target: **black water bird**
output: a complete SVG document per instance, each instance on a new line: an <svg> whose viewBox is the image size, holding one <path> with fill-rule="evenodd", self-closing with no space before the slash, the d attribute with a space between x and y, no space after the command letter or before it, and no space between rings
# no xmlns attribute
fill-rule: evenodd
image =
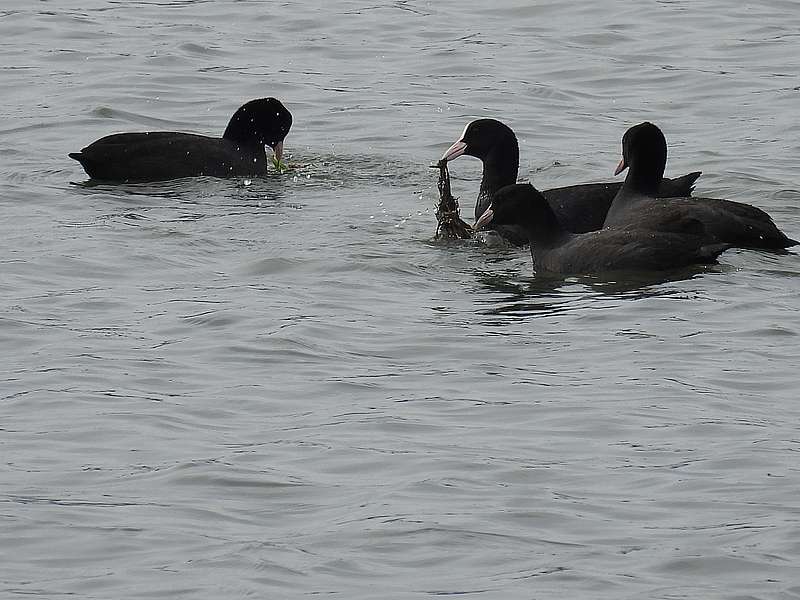
<svg viewBox="0 0 800 600"><path fill-rule="evenodd" d="M489 206L476 222L476 229L488 224L517 225L525 231L530 243L535 271L565 274L593 274L620 271L665 271L697 264L708 264L716 262L717 257L731 245L721 243L706 243L704 227L700 221L684 216L677 216L678 221L669 224L671 231L653 231L634 227L608 228L582 233L574 233L567 230L559 220L545 196L529 184L513 184L502 188L495 193Z"/></svg>
<svg viewBox="0 0 800 600"><path fill-rule="evenodd" d="M271 97L248 101L233 114L221 138L178 132L150 132L113 134L99 139L78 152L70 153L70 157L80 162L87 173L93 179L119 181L154 181L205 175L214 177L261 176L267 173L267 158L265 146L272 148L276 160L280 161L283 151L283 141L292 125L292 115L279 100Z"/></svg>
<svg viewBox="0 0 800 600"><path fill-rule="evenodd" d="M672 227L675 222L682 217L698 220L703 224L708 242L724 242L736 247L770 249L777 250L799 244L779 230L768 213L751 205L729 200L681 195L666 198L658 197L658 183L662 177L667 157L667 145L662 131L653 123L645 122L629 128L622 138L622 158L614 174L618 174L627 168L628 172L622 187L614 199L604 221L605 226L615 227L634 226L659 231Z"/></svg>
<svg viewBox="0 0 800 600"><path fill-rule="evenodd" d="M494 119L479 119L469 123L458 140L447 149L441 160L449 161L463 155L474 156L483 162L483 173L475 209L475 219L484 213L496 191L507 185L516 183L519 169L519 146L514 132L506 125ZM569 231L579 233L596 230L602 227L612 201L622 187L622 182L582 184L550 189L542 192L563 227ZM664 178L659 185L658 195L690 195L700 172L694 172L675 179Z"/></svg>

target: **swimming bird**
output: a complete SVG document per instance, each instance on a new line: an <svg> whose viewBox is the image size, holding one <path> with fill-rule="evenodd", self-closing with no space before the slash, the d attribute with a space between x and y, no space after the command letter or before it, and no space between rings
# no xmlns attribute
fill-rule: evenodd
<svg viewBox="0 0 800 600"><path fill-rule="evenodd" d="M769 215L761 209L748 204L728 200L680 195L676 197L660 198L656 196L667 158L667 145L662 131L649 121L628 128L622 139L622 158L614 174L618 174L627 168L628 172L622 187L614 199L604 222L604 226L619 227L633 225L658 231L680 216L699 220L704 226L707 241L725 242L734 246L746 248L781 249L799 244L778 229Z"/></svg>
<svg viewBox="0 0 800 600"><path fill-rule="evenodd" d="M483 162L483 173L475 209L475 218L480 217L488 206L495 191L507 185L516 183L519 169L519 150L517 138L509 126L494 119L478 119L467 124L461 136L443 153L442 160L451 161L465 154L478 158ZM600 229L603 225L609 206L622 186L619 182L609 183L582 184L545 190L541 192L546 198L561 224L569 231L579 233ZM658 195L688 195L692 193L694 183L701 173L694 172L675 179L663 178L658 187Z"/></svg>
<svg viewBox="0 0 800 600"><path fill-rule="evenodd" d="M283 141L292 125L292 115L279 100L270 97L250 101L240 107L232 116L221 138L178 132L150 132L113 134L99 139L78 152L70 153L70 157L80 162L88 175L93 179L121 181L153 181L204 175L218 177L249 176L265 175L267 171L266 145L272 148L276 160L280 161L283 151Z"/></svg>
<svg viewBox="0 0 800 600"><path fill-rule="evenodd" d="M570 233L559 220L545 196L529 184L513 184L502 188L495 193L488 208L479 218L474 227L478 229L488 224L517 225L524 229L529 239L534 266L536 272L550 272L564 274L584 274L617 271L663 271L698 264L714 263L719 255L731 245L721 243L706 243L703 225L699 220L681 215L676 217L680 222L671 223L671 231L653 231L634 227L608 228L582 233Z"/></svg>

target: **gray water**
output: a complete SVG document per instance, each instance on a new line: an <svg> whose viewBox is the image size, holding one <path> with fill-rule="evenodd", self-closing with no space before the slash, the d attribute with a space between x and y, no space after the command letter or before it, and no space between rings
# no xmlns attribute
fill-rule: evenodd
<svg viewBox="0 0 800 600"><path fill-rule="evenodd" d="M529 2L204 2L194 1L62 3L4 0L0 13L0 349L0 598L437 598L800 598L800 410L798 403L800 268L798 257L732 249L714 266L651 281L534 277L528 252L476 243L434 243L435 171L429 168L472 118L491 115L509 123L521 138L521 175L543 188L612 178L625 128L647 118L662 126L670 144L669 175L702 169L697 193L755 203L792 236L800 237L800 8L792 1L736 3L721 0ZM241 102L268 94L281 98L295 117L286 145L293 171L259 180L194 179L147 185L92 185L67 154L112 131L167 129L218 135ZM480 175L479 162L466 157L452 163L453 189L470 217Z"/></svg>

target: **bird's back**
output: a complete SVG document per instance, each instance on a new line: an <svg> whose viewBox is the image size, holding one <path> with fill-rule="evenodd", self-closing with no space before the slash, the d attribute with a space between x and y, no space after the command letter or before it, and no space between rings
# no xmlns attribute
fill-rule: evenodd
<svg viewBox="0 0 800 600"><path fill-rule="evenodd" d="M611 228L571 236L556 247L546 248L533 246L534 263L537 269L561 273L597 273L615 271L661 271L683 267L694 264L714 263L719 254L730 246L726 244L706 244L702 236L690 233L658 232L630 227L617 229ZM695 227L702 231L702 224L696 222Z"/></svg>
<svg viewBox="0 0 800 600"><path fill-rule="evenodd" d="M707 243L727 243L739 247L762 248L783 248L798 244L780 231L766 212L752 205L728 200L700 197L655 198L638 195L626 195L622 191L612 204L604 224L613 227L637 227L660 231L680 231L672 225L679 220L693 219L701 222L705 230Z"/></svg>
<svg viewBox="0 0 800 600"><path fill-rule="evenodd" d="M193 134L175 132L116 133L102 138L76 153L70 153L70 157L80 162L90 177L97 179L123 181L151 181L203 175L224 177L234 175L252 175L263 174L266 169L266 158L262 150L260 154L250 149L239 148L228 140Z"/></svg>

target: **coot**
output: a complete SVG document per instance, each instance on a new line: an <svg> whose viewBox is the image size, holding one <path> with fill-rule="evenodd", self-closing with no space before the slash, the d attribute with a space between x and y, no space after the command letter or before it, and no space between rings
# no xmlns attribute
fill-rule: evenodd
<svg viewBox="0 0 800 600"><path fill-rule="evenodd" d="M263 98L247 102L235 112L221 138L178 132L153 132L113 134L97 140L79 152L68 154L72 158L79 161L89 176L95 179L119 181L153 181L204 175L218 177L265 175L267 171L266 145L272 148L276 159L280 160L283 150L283 141L292 125L292 116L280 101L274 98Z"/></svg>
<svg viewBox="0 0 800 600"><path fill-rule="evenodd" d="M698 264L715 263L718 255L731 246L721 243L706 244L703 224L698 220L683 216L676 217L681 221L671 224L674 231L653 231L634 227L607 228L585 233L573 233L566 230L544 196L530 184L513 184L502 188L495 193L488 208L475 224L476 229L490 223L518 225L525 230L529 239L535 270L566 274L581 274L617 271L663 271Z"/></svg>
<svg viewBox="0 0 800 600"><path fill-rule="evenodd" d="M479 119L469 123L460 137L444 154L441 160L452 160L462 155L474 156L483 162L483 173L475 209L476 220L486 210L493 194L503 186L516 183L519 169L519 150L516 136L508 126L494 119ZM568 230L577 233L596 230L602 227L609 207L623 183L609 183L585 184L549 189L542 192L562 225ZM658 193L663 196L690 195L700 172L694 172L675 179L664 178L660 183Z"/></svg>
<svg viewBox="0 0 800 600"><path fill-rule="evenodd" d="M629 128L623 136L622 145L623 157L615 171L615 175L627 168L628 172L622 187L614 199L604 222L605 226L621 227L630 225L660 231L672 226L680 216L699 220L704 225L707 242L722 242L745 248L780 249L799 244L779 230L766 212L752 205L721 199L680 196L658 199L657 191L665 166L667 155L667 145L663 134L657 126L648 121Z"/></svg>

